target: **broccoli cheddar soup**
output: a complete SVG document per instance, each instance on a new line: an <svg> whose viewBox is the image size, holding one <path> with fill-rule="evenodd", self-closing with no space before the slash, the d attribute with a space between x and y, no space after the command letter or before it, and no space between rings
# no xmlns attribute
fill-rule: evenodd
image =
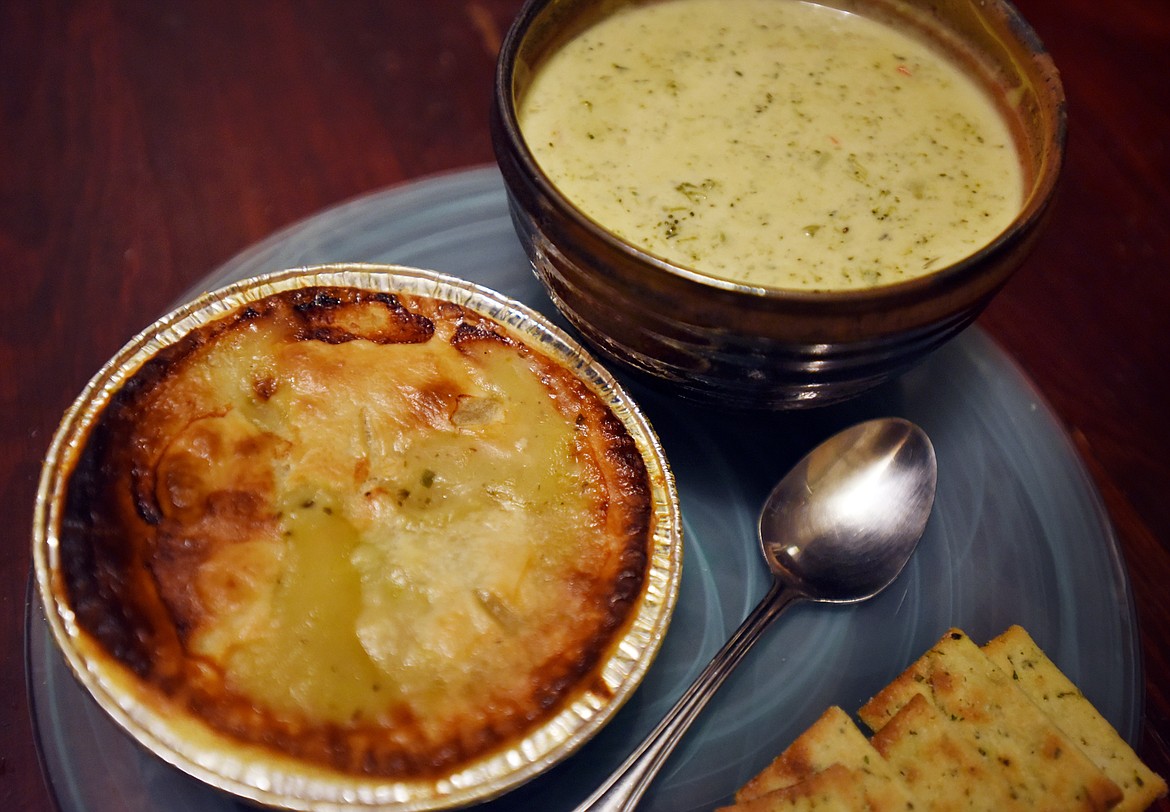
<svg viewBox="0 0 1170 812"><path fill-rule="evenodd" d="M985 90L924 42L869 18L797 0L670 0L625 8L578 35L540 66L519 104L521 130L538 163L563 194L585 214L633 245L683 266L748 285L809 290L853 289L898 282L943 268L988 244L1013 221L1022 204L1023 172L1009 128Z"/></svg>

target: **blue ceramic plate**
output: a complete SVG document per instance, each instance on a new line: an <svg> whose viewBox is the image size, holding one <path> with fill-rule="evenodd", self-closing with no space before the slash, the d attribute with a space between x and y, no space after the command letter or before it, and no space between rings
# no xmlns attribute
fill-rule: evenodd
<svg viewBox="0 0 1170 812"><path fill-rule="evenodd" d="M770 487L804 452L838 429L867 418L894 414L917 422L932 436L939 462L939 488L933 514L918 551L899 580L878 599L856 607L797 606L762 640L709 706L656 780L641 810L666 812L712 809L766 764L831 703L853 712L953 625L982 643L1013 623L1021 623L1127 740L1135 741L1142 714L1142 677L1134 610L1123 559L1100 501L1066 436L1041 398L1008 357L974 327L900 379L853 402L812 411L745 418L678 402L622 378L658 432L677 479L686 539L679 607L662 649L640 688L613 721L574 757L535 780L477 810L570 810L615 767L672 704L767 589L767 575L755 538L756 513ZM565 327L533 275L512 230L501 180L493 166L447 175L377 193L326 211L257 244L216 271L189 294L269 271L336 261L388 262L432 269L480 283L542 311ZM28 623L29 682L44 767L63 812L218 812L237 809L236 803L137 749L77 686L49 638L39 605L31 602Z"/></svg>

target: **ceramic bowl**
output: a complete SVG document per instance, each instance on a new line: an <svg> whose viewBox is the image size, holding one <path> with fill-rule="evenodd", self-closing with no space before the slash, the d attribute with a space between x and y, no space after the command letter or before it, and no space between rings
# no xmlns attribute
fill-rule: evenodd
<svg viewBox="0 0 1170 812"><path fill-rule="evenodd" d="M999 236L969 257L917 279L858 290L815 292L751 286L723 280L654 256L619 238L576 208L540 168L518 125L518 105L544 59L575 34L630 1L598 3L587 0L533 0L525 5L503 41L495 78L492 117L493 145L505 183L514 226L537 274L568 321L606 357L652 383L692 400L724 406L771 409L811 407L847 399L899 374L968 326L1023 262L1035 242L1056 189L1063 158L1066 128L1065 100L1057 70L1034 31L1013 6L1001 0L862 0L828 3L916 30L950 53L992 93L1014 134L1023 170L1024 196L1018 215Z"/></svg>

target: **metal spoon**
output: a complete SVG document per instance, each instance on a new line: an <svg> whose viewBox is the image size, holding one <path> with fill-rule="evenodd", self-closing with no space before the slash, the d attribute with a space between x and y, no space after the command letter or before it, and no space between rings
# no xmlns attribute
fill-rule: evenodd
<svg viewBox="0 0 1170 812"><path fill-rule="evenodd" d="M896 579L913 552L923 532L933 504L937 474L935 451L921 428L900 418L867 421L836 434L809 453L777 484L765 502L759 520L759 536L764 557L774 577L767 594L660 723L621 766L576 812L632 810L689 726L737 664L775 618L792 603L801 600L841 604L860 602L876 595Z"/></svg>

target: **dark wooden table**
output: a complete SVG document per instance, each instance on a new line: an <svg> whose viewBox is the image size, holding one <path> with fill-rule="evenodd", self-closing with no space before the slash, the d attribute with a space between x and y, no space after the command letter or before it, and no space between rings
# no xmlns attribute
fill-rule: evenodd
<svg viewBox="0 0 1170 812"><path fill-rule="evenodd" d="M25 687L24 624L32 504L40 460L62 411L101 364L194 283L245 247L294 221L349 198L411 179L493 160L488 131L488 101L495 53L520 0L250 0L75 0L13 0L0 3L0 275L0 559L0 809L36 812L53 808L38 765ZM1062 70L1069 102L1071 133L1064 185L1048 230L1029 263L990 308L980 322L1026 370L1062 420L1102 494L1129 564L1144 648L1147 698L1141 754L1162 775L1170 775L1170 359L1170 11L1165 0L1019 0Z"/></svg>

